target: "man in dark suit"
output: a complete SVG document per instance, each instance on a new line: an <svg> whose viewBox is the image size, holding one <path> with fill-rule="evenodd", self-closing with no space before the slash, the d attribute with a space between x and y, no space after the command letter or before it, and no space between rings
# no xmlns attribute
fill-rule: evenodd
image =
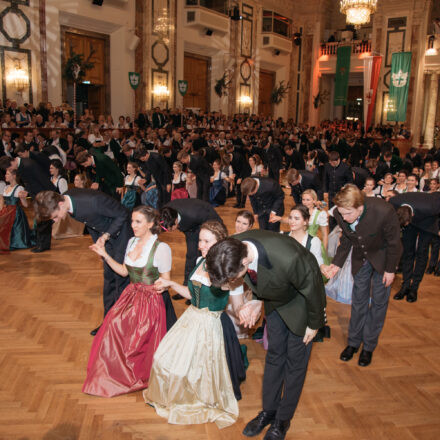
<svg viewBox="0 0 440 440"><path fill-rule="evenodd" d="M273 145L269 140L265 140L264 142L265 162L268 168L269 173L268 176L273 179L277 182L279 182L280 170L282 167L282 155L278 145Z"/></svg>
<svg viewBox="0 0 440 440"><path fill-rule="evenodd" d="M184 151L180 151L177 157L179 161L187 165L190 170L194 173L196 177L197 191L197 198L204 201L209 202L210 177L213 173L213 170L210 164L201 156L197 154L189 154Z"/></svg>
<svg viewBox="0 0 440 440"><path fill-rule="evenodd" d="M345 184L354 182L351 170L348 165L341 161L339 153L336 151L331 151L329 154L329 163L326 163L324 167L323 188L324 198L328 199L329 207L333 206L333 198L336 194Z"/></svg>
<svg viewBox="0 0 440 440"><path fill-rule="evenodd" d="M11 133L9 130L5 130L2 134L0 145L0 157L5 156L7 156L11 158L15 156L14 152L15 148L15 144L14 143L11 139Z"/></svg>
<svg viewBox="0 0 440 440"><path fill-rule="evenodd" d="M162 112L161 112L159 107L156 107L152 115L152 125L153 129L162 128L165 124L165 117Z"/></svg>
<svg viewBox="0 0 440 440"><path fill-rule="evenodd" d="M109 255L119 263L123 263L125 252L129 238L133 235L130 224L130 213L117 201L108 195L96 190L75 188L67 191L62 195L49 191L43 191L36 196L36 210L39 217L52 220L56 222L70 215L76 220L85 224L94 242L104 245ZM104 260L104 278L103 293L104 317L116 301L128 283L128 277L122 277L115 273ZM99 327L91 331L92 336L96 334Z"/></svg>
<svg viewBox="0 0 440 440"><path fill-rule="evenodd" d="M197 199L176 199L166 204L160 211L161 219L161 224L166 231L171 231L178 229L185 234L187 249L185 265L185 274L184 283L186 286L189 275L195 266L198 254L198 244L200 227L205 221L212 220L223 222L213 207L207 202Z"/></svg>
<svg viewBox="0 0 440 440"><path fill-rule="evenodd" d="M37 162L40 167L46 172L47 176L51 177L50 176L50 169L49 171L51 161L46 153L35 150L37 151L32 151L28 149L23 145L19 145L16 149L17 156L21 158L29 158Z"/></svg>
<svg viewBox="0 0 440 440"><path fill-rule="evenodd" d="M236 198L236 203L233 208L244 208L246 200L246 197L243 196L241 192L241 184L243 180L251 175L251 169L242 152L241 148L231 145L227 146L226 150L229 154L231 160L230 164L232 167L234 175L234 179Z"/></svg>
<svg viewBox="0 0 440 440"><path fill-rule="evenodd" d="M239 314L242 323L247 326L253 326L258 318L263 302L266 319L268 338L268 348L263 379L263 411L246 425L243 434L247 436L257 436L269 423L271 425L264 438L272 440L280 440L284 439L299 401L305 378L312 347L312 341L319 328L324 325L325 292L322 277L316 260L310 252L296 241L283 234L258 230L251 230L223 240L212 246L207 255L206 266L213 286L224 286L235 285L244 275L244 281L251 289L256 301L250 301L240 309Z"/></svg>
<svg viewBox="0 0 440 440"><path fill-rule="evenodd" d="M157 153L149 151L144 147L137 153L140 163L141 161L140 168L147 182L151 181L151 176L153 176L156 183L159 196L159 208L170 200L171 186L171 179L172 181L171 171L164 157Z"/></svg>
<svg viewBox="0 0 440 440"><path fill-rule="evenodd" d="M255 178L249 177L244 179L241 185L242 194L249 197L254 214L258 219L260 229L263 229L278 232L280 231L280 222L271 220L274 216L281 217L284 213L284 193L278 182L270 178Z"/></svg>
<svg viewBox="0 0 440 440"><path fill-rule="evenodd" d="M382 199L371 197L366 197L361 190L351 183L344 186L334 199L337 207L333 212L335 218L342 231L340 242L332 262L323 272L328 278L332 278L343 266L352 248L351 267L354 281L352 295L351 315L348 332L348 344L339 357L343 361L349 361L358 350L361 344L364 344L357 364L361 366L368 366L371 362L373 352L377 345L379 337L385 321L391 287L399 261L402 250L400 239L400 230L398 218L392 206Z"/></svg>
<svg viewBox="0 0 440 440"><path fill-rule="evenodd" d="M289 185L291 189L291 194L294 200L296 205L302 204L302 194L305 190L309 189L313 189L317 194L320 201L322 198L322 193L321 184L319 180L319 176L315 173L305 170L298 171L297 169L292 168L287 171L286 176L286 180Z"/></svg>
<svg viewBox="0 0 440 440"><path fill-rule="evenodd" d="M76 161L85 168L89 168L91 173L91 179L93 182L90 189L98 189L115 198L119 198L116 191L117 188L123 187L124 181L122 174L117 165L106 155L97 152L93 155L86 151L83 151L77 154Z"/></svg>
<svg viewBox="0 0 440 440"><path fill-rule="evenodd" d="M114 157L118 164L120 169L123 170L126 168L127 163L127 159L125 155L123 154L122 147L120 141L120 130L116 129L112 131L111 139L109 145Z"/></svg>
<svg viewBox="0 0 440 440"><path fill-rule="evenodd" d="M23 158L17 157L14 159L7 157L0 158L0 168L6 171L9 168L17 170L17 173L24 184L25 190L17 195L20 197L26 197L29 195L33 198L41 191L49 190L54 191L56 190L50 179L49 174L35 161L29 158ZM50 249L51 245L52 221L50 220L38 221L36 225L36 246L30 251L36 253L43 252Z"/></svg>
<svg viewBox="0 0 440 440"><path fill-rule="evenodd" d="M438 221L440 213L440 193L407 192L393 196L389 199L389 203L395 207L397 211L402 229L402 242L403 246L402 265L402 274L403 280L401 289L393 298L397 300L401 300L406 296L407 301L411 303L417 301L417 292L425 271L428 260L429 248L429 244L434 237L438 236L439 230Z"/></svg>
<svg viewBox="0 0 440 440"><path fill-rule="evenodd" d="M289 141L289 144L284 147L285 157L285 169L290 169L292 168L298 170L305 170L305 165L304 159L299 151L297 151L295 146L294 146L292 141Z"/></svg>
<svg viewBox="0 0 440 440"><path fill-rule="evenodd" d="M367 169L359 167L352 167L353 181L353 182L359 189L363 190L365 185L365 182L368 177L371 177L369 172Z"/></svg>

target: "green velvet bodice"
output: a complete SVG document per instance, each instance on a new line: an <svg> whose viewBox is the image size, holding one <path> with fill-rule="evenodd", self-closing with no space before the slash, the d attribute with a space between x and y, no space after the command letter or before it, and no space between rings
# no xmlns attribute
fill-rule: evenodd
<svg viewBox="0 0 440 440"><path fill-rule="evenodd" d="M229 297L229 290L223 290L220 288L212 286L208 286L196 281L192 281L191 278L199 266L205 262L203 258L191 273L188 282L188 287L192 296L191 301L192 305L200 309L207 308L211 311L221 311L225 309L227 305Z"/></svg>
<svg viewBox="0 0 440 440"><path fill-rule="evenodd" d="M143 267L136 267L125 264L128 271L129 278L131 283L140 283L148 285L152 285L159 277L159 270L153 264L155 251L160 243L160 241L156 240L153 245L149 254L146 265Z"/></svg>

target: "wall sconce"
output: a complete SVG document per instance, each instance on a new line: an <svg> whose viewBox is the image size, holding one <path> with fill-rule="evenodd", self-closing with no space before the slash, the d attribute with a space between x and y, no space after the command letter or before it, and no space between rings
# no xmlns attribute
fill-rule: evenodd
<svg viewBox="0 0 440 440"><path fill-rule="evenodd" d="M156 85L153 90L153 94L158 100L162 101L166 101L170 95L170 93L168 89L165 85Z"/></svg>
<svg viewBox="0 0 440 440"><path fill-rule="evenodd" d="M250 106L252 104L252 100L250 96L245 95L241 95L239 101L243 106Z"/></svg>
<svg viewBox="0 0 440 440"><path fill-rule="evenodd" d="M425 54L427 56L434 56L438 53L436 48L434 48L435 36L433 35L431 35L428 40L428 47Z"/></svg>
<svg viewBox="0 0 440 440"><path fill-rule="evenodd" d="M29 75L25 70L21 68L20 60L16 59L14 61L15 66L9 72L6 78L7 82L13 85L16 89L18 94L22 94L24 90L29 84Z"/></svg>

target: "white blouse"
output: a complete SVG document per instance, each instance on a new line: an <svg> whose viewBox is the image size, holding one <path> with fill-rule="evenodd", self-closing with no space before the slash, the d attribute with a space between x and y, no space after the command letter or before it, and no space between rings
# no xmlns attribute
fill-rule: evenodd
<svg viewBox="0 0 440 440"><path fill-rule="evenodd" d="M321 246L321 240L317 237L316 236L312 238L311 242L310 251L315 257L319 266L320 266L324 263L322 255ZM306 247L308 234L306 234L303 239L301 243L302 247Z"/></svg>
<svg viewBox="0 0 440 440"><path fill-rule="evenodd" d="M138 186L139 186L139 184L138 182L140 178L139 176L135 176L132 180L132 178L130 175L126 175L124 180L124 184L127 186L131 185Z"/></svg>
<svg viewBox="0 0 440 440"><path fill-rule="evenodd" d="M18 197L18 193L21 191L24 191L24 187L20 185L16 186L18 185L13 186L9 185L7 186L5 186L2 193L5 197L11 196L14 191L15 187L16 188L15 193L15 197Z"/></svg>
<svg viewBox="0 0 440 440"><path fill-rule="evenodd" d="M68 185L66 179L62 177L59 176L59 177L55 179L51 179L51 180L55 187L59 190L60 194L64 194L68 189Z"/></svg>
<svg viewBox="0 0 440 440"><path fill-rule="evenodd" d="M329 226L328 225L328 217L326 211L322 210L324 211L319 211L319 214L318 214L316 223L321 227ZM317 212L317 208L314 208L314 209L311 216L310 217L309 221L309 225L312 225L314 222L315 217Z"/></svg>
<svg viewBox="0 0 440 440"><path fill-rule="evenodd" d="M157 234L153 234L143 247L141 255L138 259L132 260L128 254L133 250L139 240L137 237L132 237L128 243L125 255L124 263L130 266L137 267L145 267L152 247L157 238ZM153 262L153 266L157 268L160 273L171 272L172 258L171 249L168 244L161 242L158 246L154 255Z"/></svg>

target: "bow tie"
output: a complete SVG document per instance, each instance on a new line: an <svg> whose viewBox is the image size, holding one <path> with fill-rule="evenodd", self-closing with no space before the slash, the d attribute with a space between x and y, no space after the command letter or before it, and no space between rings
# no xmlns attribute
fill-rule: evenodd
<svg viewBox="0 0 440 440"><path fill-rule="evenodd" d="M247 272L250 279L252 283L256 286L257 284L257 272L253 270L249 269L248 268Z"/></svg>

